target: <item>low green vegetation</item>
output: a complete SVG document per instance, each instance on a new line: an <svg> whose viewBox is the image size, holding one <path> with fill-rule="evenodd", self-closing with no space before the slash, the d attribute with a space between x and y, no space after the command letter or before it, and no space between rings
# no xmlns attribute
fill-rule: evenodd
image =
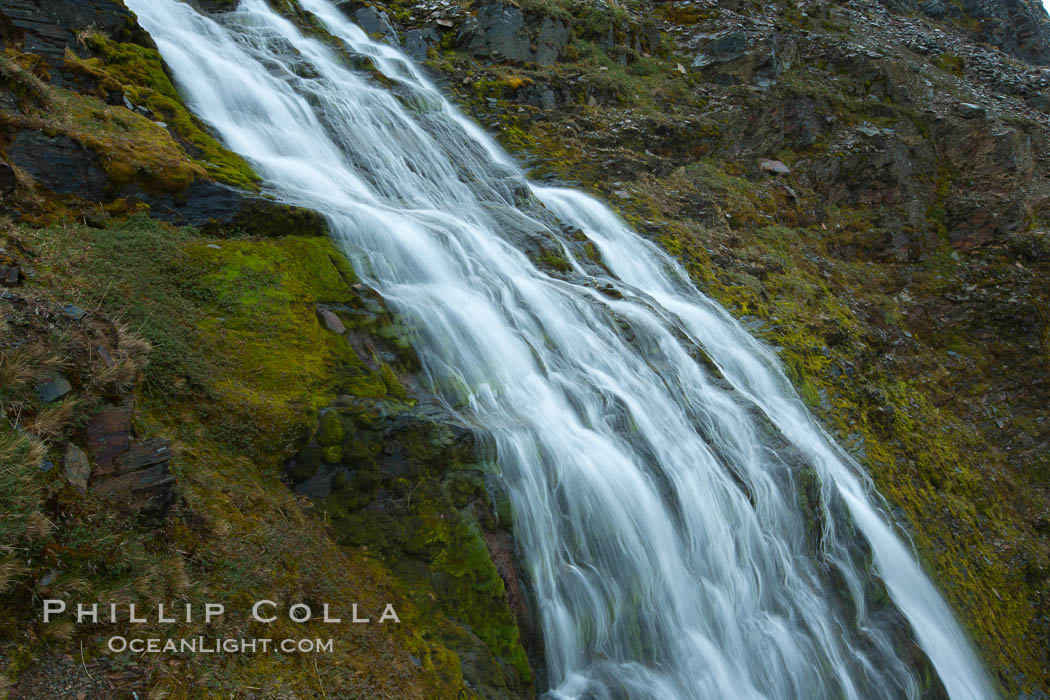
<svg viewBox="0 0 1050 700"><path fill-rule="evenodd" d="M438 541L439 571L488 597L484 607L465 597L461 608L446 611L426 574L407 582L376 555L369 543L381 532L357 529L344 509L339 532L330 534L322 506L294 495L282 480L283 462L312 432L318 409L340 395L383 400L397 376L369 369L344 338L325 329L317 318L315 303L360 305L351 268L326 237L212 239L188 229L170 228L138 215L97 229L74 224L7 228L7 240L34 254L35 279L22 293L38 305L74 303L88 310L92 329L119 318L119 335L111 354L128 357L122 376L104 377L82 327L69 322L52 337L16 311L2 314L4 325L24 325L38 342L21 351L5 346L0 357L5 410L18 407L26 433L16 433L6 422L0 437L0 504L4 547L0 554L0 626L9 682L38 672L49 654L83 645L86 664L120 662L100 646L109 635L123 632L174 638L196 636L333 637L335 652L315 667L294 657L271 654L230 655L205 666L182 654L167 656L143 686L173 697L193 697L198 687L233 691L252 685L266 695L328 693L330 697L469 697L456 654L446 645L459 621L479 624L478 632L494 651L514 659L527 683L528 669L483 541L468 520L450 530L405 530ZM62 475L62 446L105 399L135 383L135 431L140 438L164 436L175 442L176 499L167 518L157 520L123 511L93 492L81 494ZM44 591L55 597L137 603L221 601L237 612L206 628L201 621L176 626L42 625L33 599ZM261 595L285 606L301 600L332 602L347 614L352 601L376 619L388 601L396 606L401 625L248 624L247 607ZM39 405L32 388L58 368L71 378L75 392L54 406ZM457 510L447 503L425 507L434 522ZM322 422L323 440L332 443L336 426ZM338 546L332 535L354 544Z"/></svg>

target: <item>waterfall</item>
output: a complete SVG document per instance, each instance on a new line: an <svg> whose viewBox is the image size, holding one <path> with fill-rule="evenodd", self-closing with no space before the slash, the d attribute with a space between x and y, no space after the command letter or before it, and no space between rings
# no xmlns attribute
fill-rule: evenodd
<svg viewBox="0 0 1050 700"><path fill-rule="evenodd" d="M362 278L419 332L417 346L427 384L463 419L487 436L513 505L515 530L544 641L550 698L918 698L923 691L915 666L917 641L951 698L991 698L995 694L960 625L890 525L863 473L808 414L770 351L694 287L680 266L596 201L577 192L533 185L495 143L451 106L404 54L372 40L326 0L298 0L343 47L306 35L260 0L243 0L238 9L209 19L177 0L126 0L156 41L188 105L234 150L248 159L278 199L320 211ZM556 267L535 262L556 255Z"/></svg>

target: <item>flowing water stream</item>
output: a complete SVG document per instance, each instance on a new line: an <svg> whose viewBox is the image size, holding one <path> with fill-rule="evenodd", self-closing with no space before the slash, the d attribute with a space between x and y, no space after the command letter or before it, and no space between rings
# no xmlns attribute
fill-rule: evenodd
<svg viewBox="0 0 1050 700"><path fill-rule="evenodd" d="M327 0L298 0L344 47L306 36L261 0L244 0L238 9L209 19L177 0L126 0L160 48L188 104L234 150L247 158L279 199L320 211L362 278L419 331L416 345L429 384L456 413L487 436L514 508L515 531L542 630L550 698L918 698L924 693L913 641L919 644L951 698L991 698L995 695L958 622L890 525L862 472L813 420L780 369L776 356L691 284L681 267L596 201L574 191L530 185L512 160L472 122L461 116L402 53L367 37ZM533 262L546 251L568 261L561 271ZM585 253L584 239L598 249L604 266Z"/></svg>

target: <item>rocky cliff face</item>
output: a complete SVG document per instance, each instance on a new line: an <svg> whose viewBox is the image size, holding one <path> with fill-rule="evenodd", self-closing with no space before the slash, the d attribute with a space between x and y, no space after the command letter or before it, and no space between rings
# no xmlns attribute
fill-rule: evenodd
<svg viewBox="0 0 1050 700"><path fill-rule="evenodd" d="M278 694L385 697L526 696L532 693L526 648L534 668L542 661L501 500L489 495L483 460L467 431L431 406L412 380L411 332L359 286L312 213L277 206L259 194L250 167L215 141L182 105L150 40L118 0L0 0L0 207L4 212L0 312L7 329L0 344L5 425L0 454L11 466L0 491L5 524L0 552L0 653L16 697L151 689L184 695L192 683ZM534 177L593 190L684 263L698 283L779 350L800 393L871 473L1010 697L1047 697L1050 638L1050 284L1050 175L1050 29L1038 2L873 2L627 2L395 0L385 5L344 0L338 4L368 32L405 49L530 168ZM95 650L103 630L40 626L31 602L46 594L118 595L121 601L244 599L262 590L283 600L394 600L407 623L394 630L370 626L345 638L338 660L309 670L293 660L248 658L203 668L177 656L158 666L121 665ZM229 10L229 0L199 0L207 11ZM211 632L245 633L241 619ZM304 22L294 2L282 0L281 10Z"/></svg>
<svg viewBox="0 0 1050 700"><path fill-rule="evenodd" d="M586 187L613 202L634 225L683 261L698 283L778 349L804 398L866 466L972 633L1008 695L1046 696L1050 630L1050 533L1048 527L1050 291L1044 282L1050 262L1048 220L1048 16L1036 2L968 3L848 2L771 3L678 1L623 3L465 3L394 2L386 9L405 42L431 35L426 62L435 75L541 179ZM542 37L557 48L554 62L500 50L506 32L498 17L519 12L527 19L518 36ZM542 16L570 22L569 38L544 32Z"/></svg>

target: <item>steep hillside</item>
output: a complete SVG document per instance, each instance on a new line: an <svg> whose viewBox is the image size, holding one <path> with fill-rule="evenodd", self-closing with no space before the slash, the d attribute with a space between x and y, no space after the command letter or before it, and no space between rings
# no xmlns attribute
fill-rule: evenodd
<svg viewBox="0 0 1050 700"><path fill-rule="evenodd" d="M748 322L756 334L778 348L802 396L865 465L1009 692L1047 693L1050 641L1050 418L1050 313L1048 207L1048 18L1038 3L747 3L743 2L593 3L408 3L390 3L386 15L345 3L354 18L376 36L398 37L454 95L542 180L584 187L615 204L629 221L682 260L701 287Z"/></svg>
<svg viewBox="0 0 1050 700"><path fill-rule="evenodd" d="M360 284L315 213L273 203L246 162L225 149L183 105L152 43L119 0L0 0L0 208L3 212L0 394L6 421L0 431L0 654L12 698L155 690L186 698L196 685L266 697L529 697L543 660L520 580L506 505L479 462L471 434L420 389L410 329ZM369 33L407 51L541 181L582 187L614 205L632 225L680 259L697 283L778 350L802 398L867 469L1009 697L1045 698L1050 691L1050 207L1050 23L1038 1L674 2L396 0L385 5L342 0L340 7ZM390 601L403 624L251 626L245 613L217 625L179 624L177 635L337 637L335 658L233 655L205 665L180 654L142 661L103 652L104 641L130 625L42 625L39 606L46 597L142 603L223 601L240 610L261 596L288 603L357 601L375 617ZM286 15L323 36L293 0L272 0ZM205 12L227 11L230 0L197 0ZM542 261L556 275L567 266L552 252Z"/></svg>
<svg viewBox="0 0 1050 700"><path fill-rule="evenodd" d="M0 697L229 697L528 697L533 678L518 632L518 618L527 623L514 569L513 546L476 456L472 435L420 390L407 329L376 294L360 285L317 214L272 202L245 161L223 148L183 106L150 39L120 2L0 2L0 141L2 145L0 346ZM186 652L148 656L111 652L109 639L118 638L333 640L331 652L202 655ZM116 621L41 620L44 598L120 609ZM253 601L272 600L280 617L270 625L250 619ZM191 619L165 625L156 605L196 610ZM309 604L316 619L301 625L289 620L288 607ZM225 604L227 613L210 623L202 618L205 603ZM129 604L146 611L147 624L132 623ZM325 603L343 625L318 621ZM389 603L400 620L379 622Z"/></svg>

